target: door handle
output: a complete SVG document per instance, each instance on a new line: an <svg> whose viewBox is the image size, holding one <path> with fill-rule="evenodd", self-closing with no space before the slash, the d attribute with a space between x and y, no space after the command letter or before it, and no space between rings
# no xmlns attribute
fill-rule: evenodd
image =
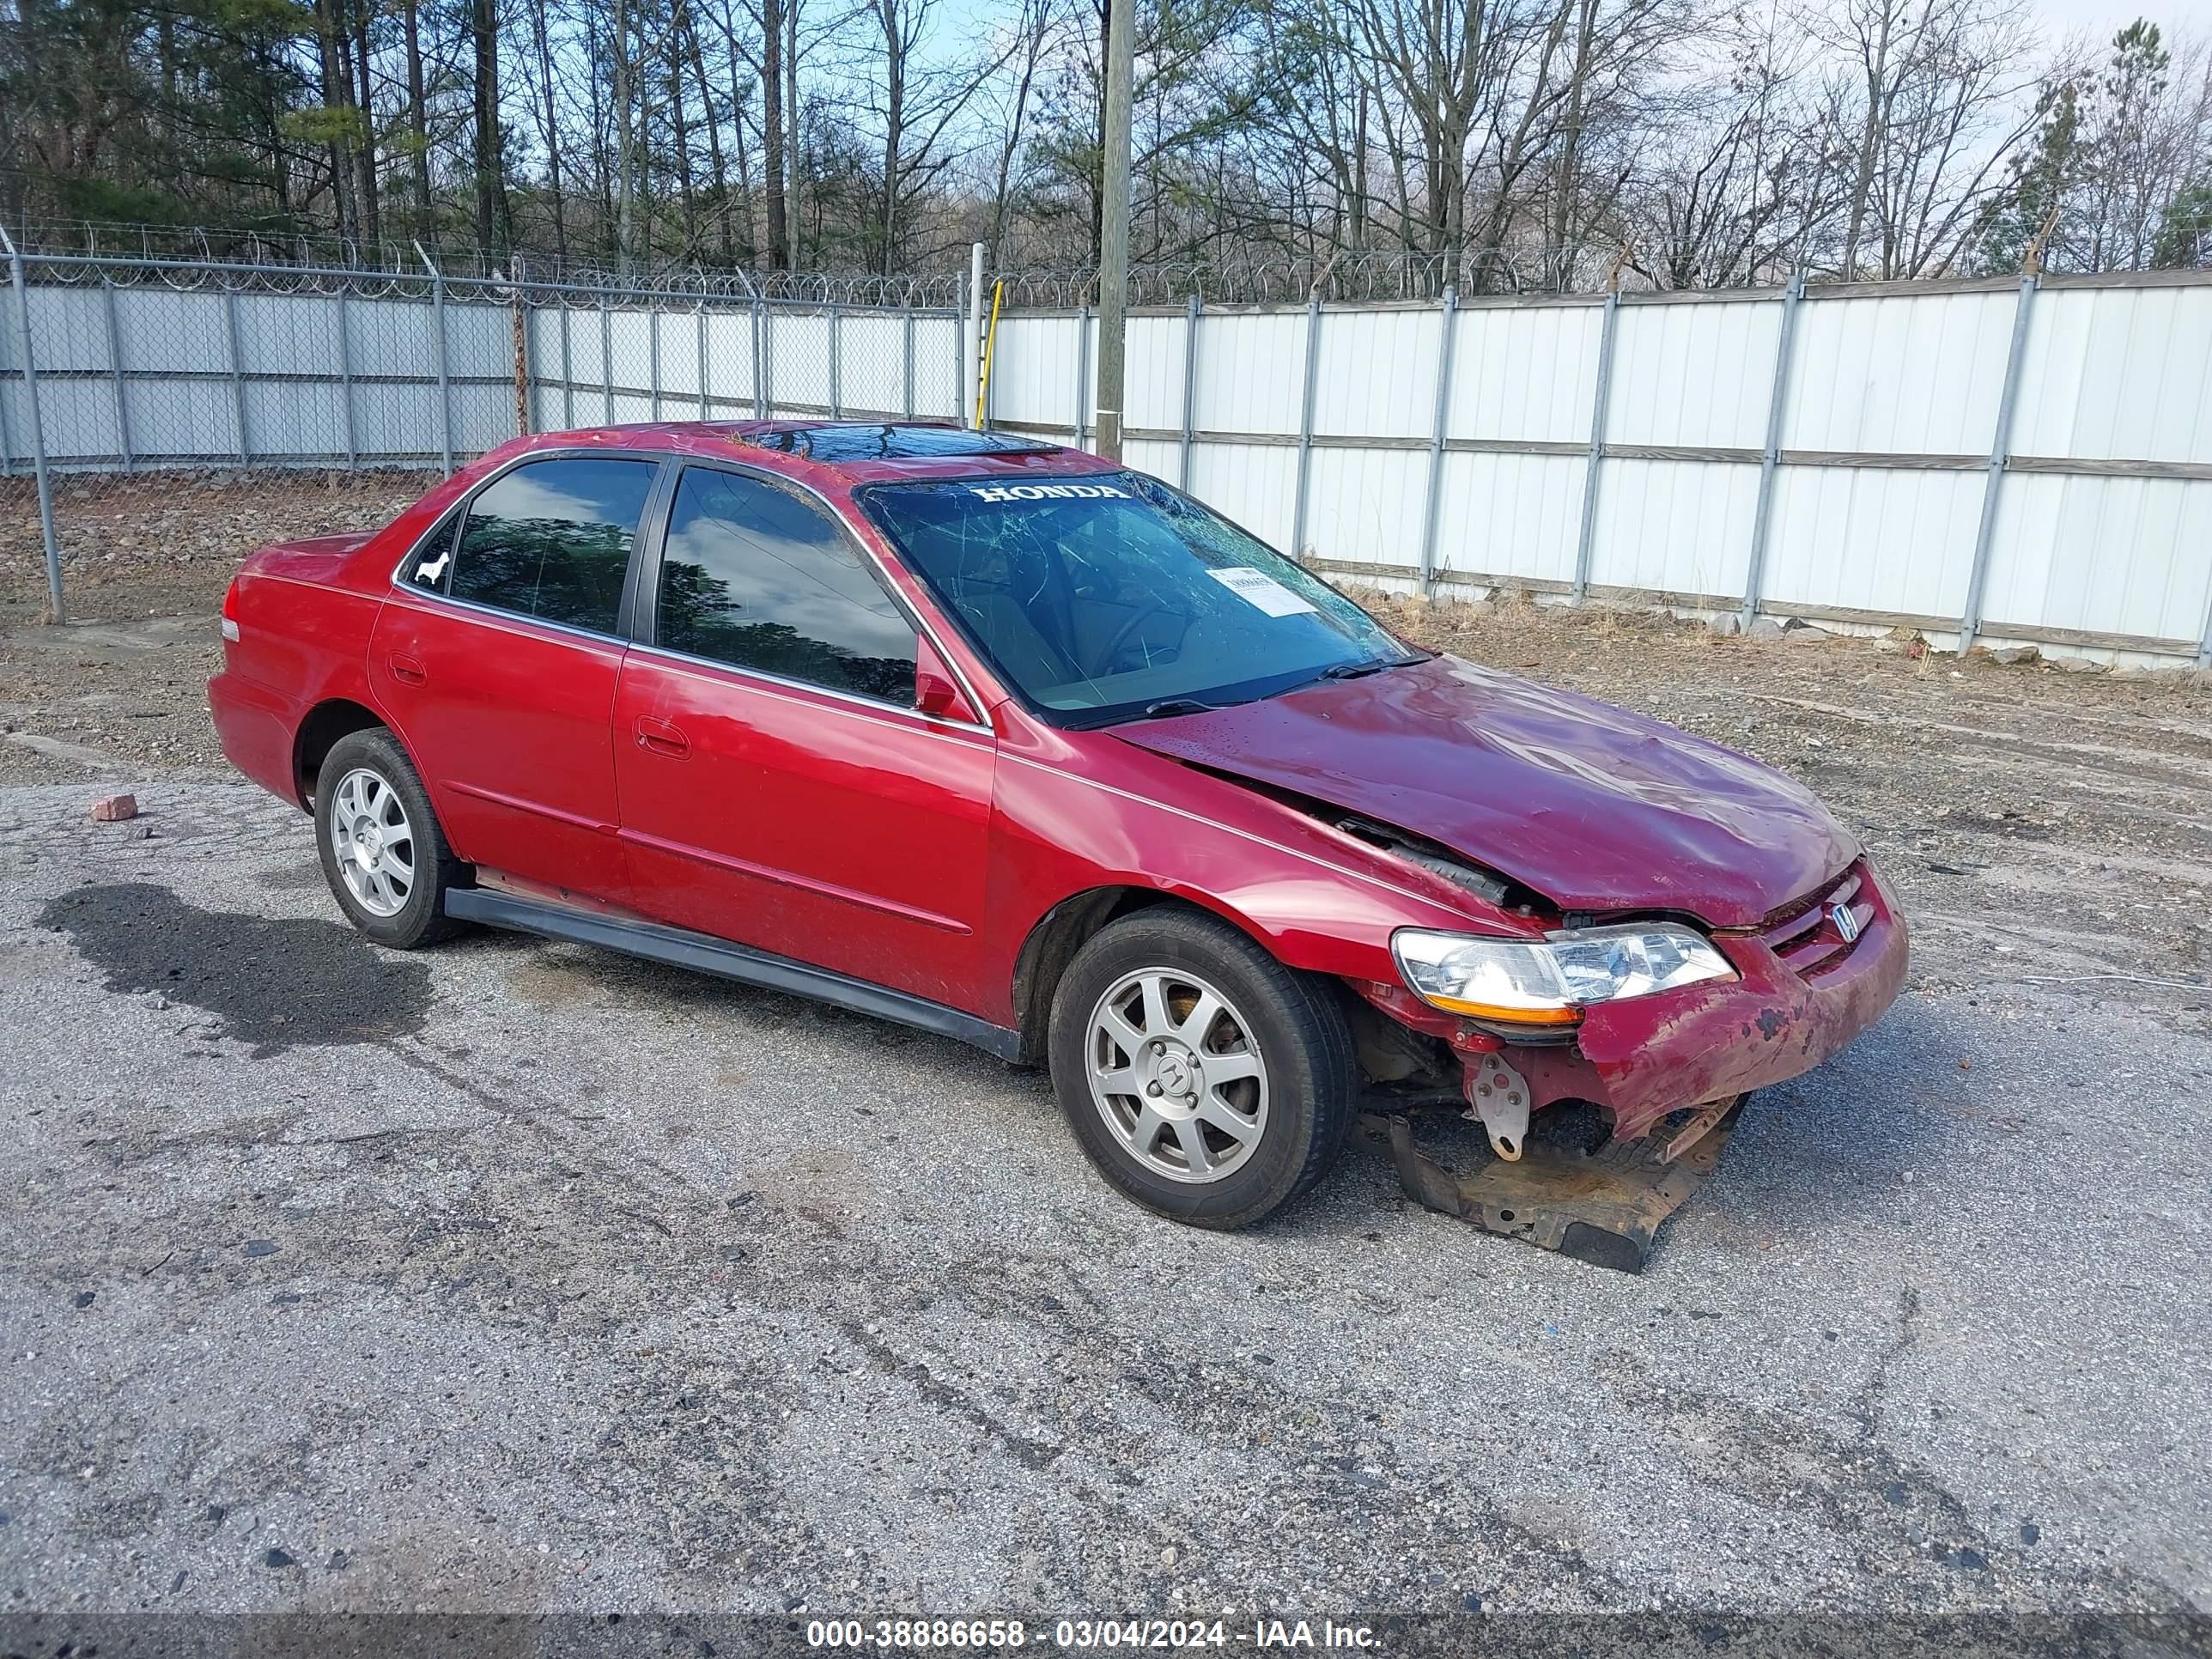
<svg viewBox="0 0 2212 1659"><path fill-rule="evenodd" d="M427 672L422 662L413 655L395 653L389 660L389 668L393 678L404 684L419 685L427 683Z"/></svg>
<svg viewBox="0 0 2212 1659"><path fill-rule="evenodd" d="M640 716L635 722L635 732L638 744L650 751L680 759L689 754L690 746L688 738L682 730L669 721L651 716Z"/></svg>

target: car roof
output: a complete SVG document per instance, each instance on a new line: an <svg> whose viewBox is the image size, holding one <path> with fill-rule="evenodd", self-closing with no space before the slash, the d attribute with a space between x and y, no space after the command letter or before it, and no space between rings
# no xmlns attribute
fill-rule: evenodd
<svg viewBox="0 0 2212 1659"><path fill-rule="evenodd" d="M541 436L532 447L562 443L653 449L735 459L793 476L819 489L874 483L1009 476L1064 476L1115 471L1116 465L1088 453L1012 432L969 430L947 422L781 420L765 421L659 422L602 427Z"/></svg>

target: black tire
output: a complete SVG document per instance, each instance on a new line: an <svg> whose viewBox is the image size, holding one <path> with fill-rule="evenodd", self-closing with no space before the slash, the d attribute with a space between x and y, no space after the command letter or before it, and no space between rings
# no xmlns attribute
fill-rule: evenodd
<svg viewBox="0 0 2212 1659"><path fill-rule="evenodd" d="M1048 1054L1055 1092L1079 1142L1107 1179L1133 1200L1164 1216L1196 1226L1227 1231L1254 1224L1316 1184L1341 1152L1353 1118L1356 1077L1353 1042L1338 992L1327 981L1287 969L1247 935L1222 921L1182 908L1161 907L1134 913L1101 930L1079 951L1056 987L1050 1018ZM1267 1110L1256 1142L1230 1172L1200 1183L1158 1173L1108 1121L1109 1109L1094 1098L1087 1064L1101 1002L1130 975L1154 970L1196 975L1224 996L1265 1066ZM1127 1047L1110 1048L1109 1063Z"/></svg>
<svg viewBox="0 0 2212 1659"><path fill-rule="evenodd" d="M417 772L392 732L378 726L349 733L332 745L317 774L313 814L319 854L326 880L348 920L361 933L380 944L404 951L430 945L453 934L461 927L444 912L445 894L453 886L467 884L467 867L453 857ZM356 774L369 774L395 797L407 825L413 877L396 912L380 915L356 894L343 870L333 831L343 787Z"/></svg>

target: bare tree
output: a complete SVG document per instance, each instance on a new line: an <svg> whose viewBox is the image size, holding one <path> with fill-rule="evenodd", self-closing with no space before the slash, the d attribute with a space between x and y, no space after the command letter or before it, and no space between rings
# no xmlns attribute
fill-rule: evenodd
<svg viewBox="0 0 2212 1659"><path fill-rule="evenodd" d="M1853 125L1855 162L1838 267L1848 277L1869 265L1879 278L1917 275L1948 264L2002 179L2005 164L2035 124L2027 100L2035 78L2027 68L2033 43L2019 0L1842 0L1836 9L1809 20L1813 36L1848 57L1851 70L1836 82L1838 120Z"/></svg>

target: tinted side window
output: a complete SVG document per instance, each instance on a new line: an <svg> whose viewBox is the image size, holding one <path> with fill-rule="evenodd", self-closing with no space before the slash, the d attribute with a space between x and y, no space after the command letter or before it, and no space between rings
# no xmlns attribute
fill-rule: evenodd
<svg viewBox="0 0 2212 1659"><path fill-rule="evenodd" d="M791 493L749 477L692 468L679 481L662 560L655 638L665 648L909 706L915 693L916 633L829 514Z"/></svg>
<svg viewBox="0 0 2212 1659"><path fill-rule="evenodd" d="M484 489L471 503L451 550L450 571L440 570L440 554L431 550L410 577L417 585L438 586L453 597L538 618L608 634L617 632L622 590L636 531L659 466L653 461L592 458L545 460L518 466Z"/></svg>

